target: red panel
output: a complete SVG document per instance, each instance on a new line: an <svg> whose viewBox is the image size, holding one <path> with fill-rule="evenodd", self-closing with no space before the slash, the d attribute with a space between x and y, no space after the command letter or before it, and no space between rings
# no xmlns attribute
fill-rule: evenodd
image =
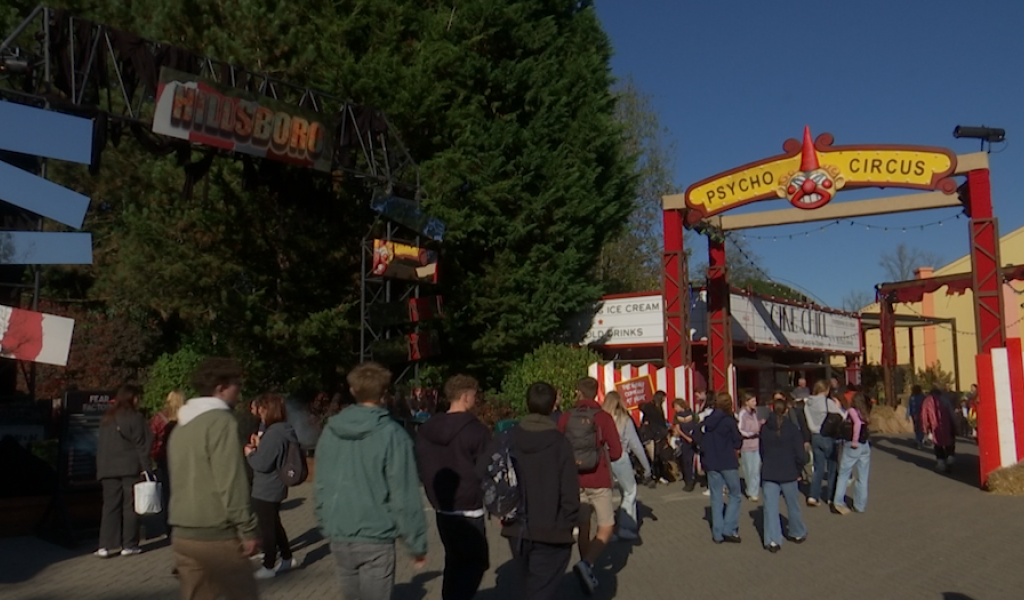
<svg viewBox="0 0 1024 600"><path fill-rule="evenodd" d="M977 438L979 450L980 468L980 486L984 487L987 482L988 475L1001 464L1000 459L999 442L997 421L998 417L995 402L994 379L991 354L980 354L975 357L978 380Z"/></svg>
<svg viewBox="0 0 1024 600"><path fill-rule="evenodd" d="M709 239L708 308L709 324L708 333L710 387L712 391L733 393L729 388L729 373L732 363L731 320L728 309L729 305L730 290L727 279L725 242Z"/></svg>
<svg viewBox="0 0 1024 600"><path fill-rule="evenodd" d="M683 218L682 211L676 210L663 210L664 250L662 262L663 276L663 308L665 333L664 361L666 366L673 367L688 365L691 361L689 326L689 285L685 252L683 243Z"/></svg>
<svg viewBox="0 0 1024 600"><path fill-rule="evenodd" d="M1005 347L1005 317L1003 309L1002 278L999 250L998 223L993 217L989 177L989 170L983 169L968 172L969 204L971 236L971 252L973 271L973 286L978 346L978 354L986 354L994 348Z"/></svg>
<svg viewBox="0 0 1024 600"><path fill-rule="evenodd" d="M1008 361L1012 398L1012 405L1017 456L1016 461L1020 460L1024 454L1024 416L1024 378L1024 355L1022 355L1022 344L1020 338L1012 338L1007 340Z"/></svg>

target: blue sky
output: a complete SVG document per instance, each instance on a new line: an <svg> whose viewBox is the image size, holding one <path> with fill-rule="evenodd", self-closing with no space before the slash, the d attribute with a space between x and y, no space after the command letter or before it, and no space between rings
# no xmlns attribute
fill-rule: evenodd
<svg viewBox="0 0 1024 600"><path fill-rule="evenodd" d="M780 152L786 138L800 138L805 124L815 133L831 132L837 145L883 143L944 146L962 154L980 150L978 141L952 138L956 124L1005 127L1009 144L994 146L991 162L994 207L1003 235L1024 225L1024 207L1015 177L1024 165L1024 0L979 0L970 3L941 0L862 0L855 2L724 0L598 0L595 7L614 45L613 72L620 77L630 76L651 98L662 122L677 145L675 176L679 192L700 179ZM809 225L750 230L765 239L747 239L767 272L779 282L797 284L825 302L838 307L851 289L869 291L886 279L878 257L901 243L939 254L947 263L969 252L966 219L920 230L919 225L955 217L957 208L857 219L862 223L889 228L889 232L844 224L806 235ZM755 211L787 207L784 201L755 204ZM865 196L864 192L845 192L836 201ZM706 242L694 249L698 259L706 257ZM871 189L866 196L879 197L894 193Z"/></svg>

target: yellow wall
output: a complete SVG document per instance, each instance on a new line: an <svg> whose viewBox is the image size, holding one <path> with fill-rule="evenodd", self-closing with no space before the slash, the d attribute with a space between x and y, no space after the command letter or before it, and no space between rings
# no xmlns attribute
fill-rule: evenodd
<svg viewBox="0 0 1024 600"><path fill-rule="evenodd" d="M956 319L956 333L947 325L941 325L915 328L913 333L914 355L914 369L922 369L938 363L944 371L953 372L953 339L955 335L959 347L960 389L965 390L976 382L975 359L977 345L972 291L968 290L962 295L947 295L945 287L934 293L926 295L922 302L895 305L896 314ZM1024 281L1004 284L1004 302L1008 337L1021 337L1022 328L1021 318L1024 314ZM1001 261L1004 265L1024 264L1024 227L1002 237L1000 245ZM874 329L865 334L865 346L868 364L880 364L881 349L880 332ZM897 364L910 365L910 348L908 330L903 328L896 330ZM965 256L935 271L932 276L939 276L971 272L970 255ZM879 310L877 303L864 308L861 312L878 314ZM968 233L963 231L959 240L966 246L968 242Z"/></svg>

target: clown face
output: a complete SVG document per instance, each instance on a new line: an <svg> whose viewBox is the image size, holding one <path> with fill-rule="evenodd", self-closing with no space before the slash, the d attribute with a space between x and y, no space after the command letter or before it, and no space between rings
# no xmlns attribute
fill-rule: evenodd
<svg viewBox="0 0 1024 600"><path fill-rule="evenodd" d="M843 188L844 180L835 168L825 167L791 174L780 182L782 185L779 190L779 195L789 200L795 207L803 209L816 209L828 203L839 189Z"/></svg>

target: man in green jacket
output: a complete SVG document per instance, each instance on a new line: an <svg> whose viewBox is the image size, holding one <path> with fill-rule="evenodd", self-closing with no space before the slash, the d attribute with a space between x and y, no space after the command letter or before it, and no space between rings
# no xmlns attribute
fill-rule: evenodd
<svg viewBox="0 0 1024 600"><path fill-rule="evenodd" d="M396 555L395 540L402 537L414 557L414 568L422 568L426 559L426 522L411 438L382 405L391 380L391 372L377 363L364 363L353 369L346 378L356 403L330 419L320 438L316 451L315 501L317 516L339 569L342 597L366 600L390 600L394 585Z"/></svg>
<svg viewBox="0 0 1024 600"><path fill-rule="evenodd" d="M236 361L223 358L208 358L199 366L193 378L193 384L201 397L190 399L179 411L178 422L167 443L169 468L172 482L169 522L173 528L172 544L177 564L183 600L210 600L222 596L232 600L255 600L258 596L252 567L247 558L255 553L257 546L257 521L250 507L250 492L237 422L232 410L239 398L242 370Z"/></svg>

